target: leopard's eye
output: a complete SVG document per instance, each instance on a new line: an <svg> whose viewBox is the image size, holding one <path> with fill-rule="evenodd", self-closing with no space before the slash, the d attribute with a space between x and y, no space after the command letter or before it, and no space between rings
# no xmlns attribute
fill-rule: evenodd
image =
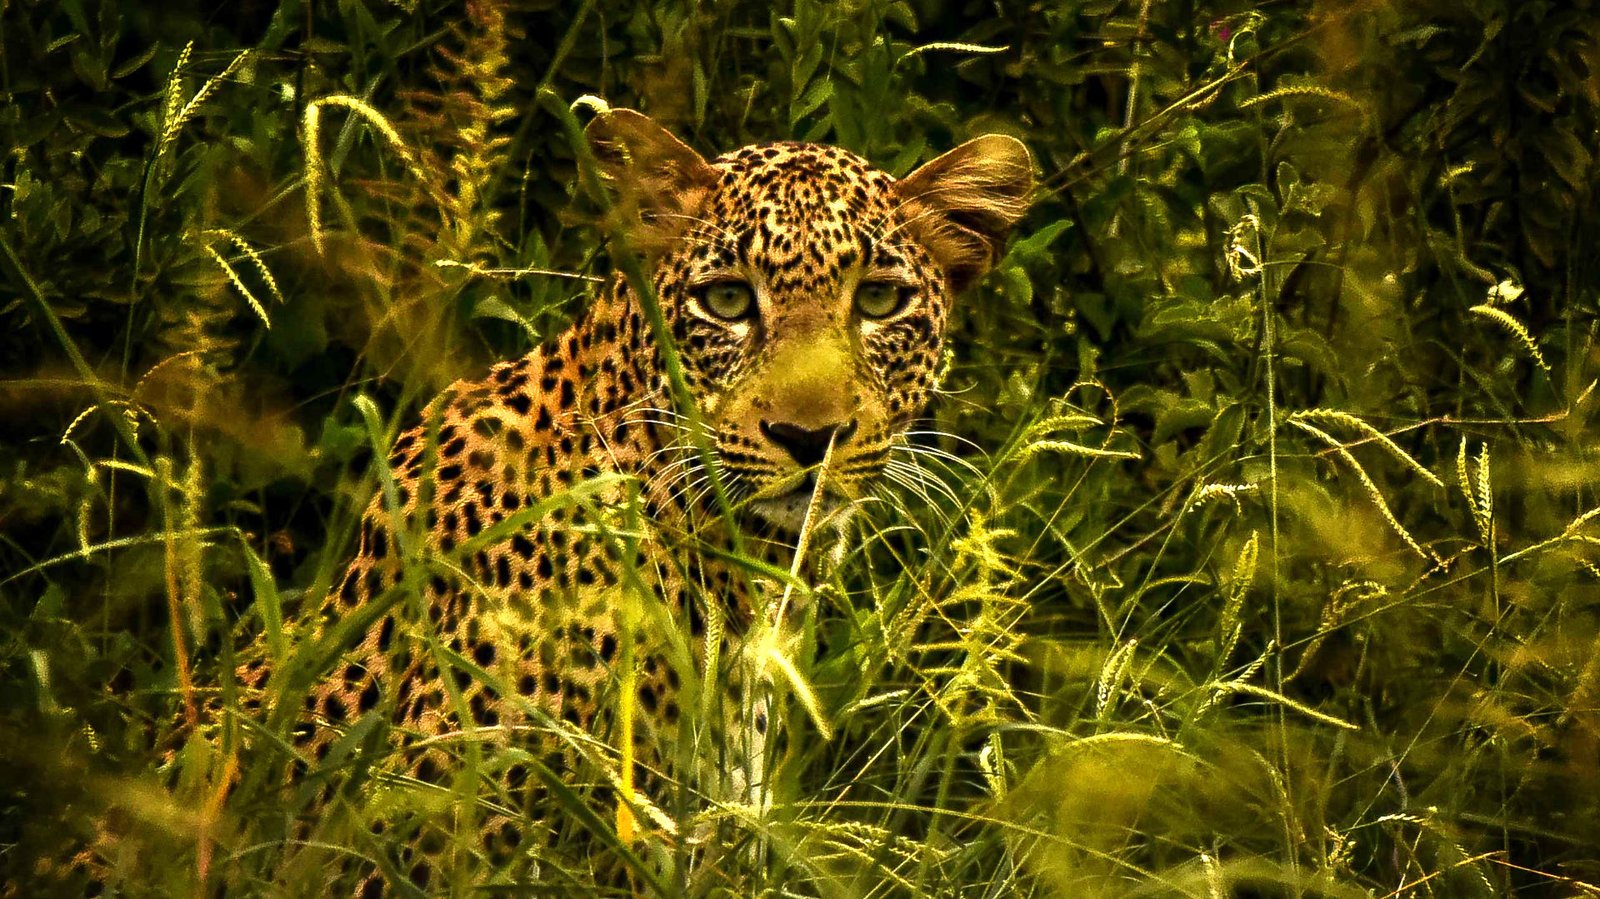
<svg viewBox="0 0 1600 899"><path fill-rule="evenodd" d="M913 288L886 281L869 281L863 283L857 288L854 301L856 309L863 317L870 319L880 319L889 317L900 310L910 298L913 293Z"/></svg>
<svg viewBox="0 0 1600 899"><path fill-rule="evenodd" d="M700 287L695 293L702 307L715 317L730 321L742 320L752 315L756 307L754 292L749 284L739 281L719 281Z"/></svg>

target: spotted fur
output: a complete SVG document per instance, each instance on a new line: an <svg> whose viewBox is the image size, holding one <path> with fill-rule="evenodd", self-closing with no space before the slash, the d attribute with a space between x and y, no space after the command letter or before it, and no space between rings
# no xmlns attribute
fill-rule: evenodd
<svg viewBox="0 0 1600 899"><path fill-rule="evenodd" d="M811 502L820 460L828 457L817 512L840 517L868 491L933 390L953 295L991 264L1032 183L1026 150L1009 137L980 137L899 181L843 149L794 142L747 147L708 162L643 116L616 109L589 128L596 157L618 190L617 234L639 251L697 413L674 402L665 347L652 328L645 304L622 275L613 278L577 323L543 347L448 389L392 448L393 485L372 502L362 521L359 553L317 614L325 627L360 621L359 643L307 697L303 749L322 759L348 724L379 709L406 735L405 772L426 782L446 783L454 765L447 739L472 728L490 728L490 741L534 747L557 770L577 765L571 742L528 734L560 727L616 744L619 683L634 683L636 759L653 764L684 709L679 687L702 659L705 620L721 618L728 653L762 603L759 583L703 547L730 539L714 525L717 501L701 443L718 459L724 491L755 550L780 566ZM485 855L508 877L516 847L529 842L513 814L483 821ZM747 315L729 319L707 307L707 289L749 287L754 304ZM425 886L445 860L424 850L398 863L413 883ZM898 302L891 315L864 316L856 292L868 284ZM697 646L675 645L672 628L652 626L651 614L686 617ZM527 766L490 764L509 798L529 780ZM374 871L357 892L378 896L384 884ZM629 651L638 671L624 679L619 666ZM618 757L601 751L601 769Z"/></svg>

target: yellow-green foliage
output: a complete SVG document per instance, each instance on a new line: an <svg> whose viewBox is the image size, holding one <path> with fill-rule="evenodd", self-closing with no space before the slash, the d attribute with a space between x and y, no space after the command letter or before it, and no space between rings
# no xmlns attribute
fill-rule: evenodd
<svg viewBox="0 0 1600 899"><path fill-rule="evenodd" d="M64 896L90 846L118 896L325 895L341 869L370 862L402 880L411 839L452 847L458 870L426 893L464 895L504 861L473 856L481 822L535 798L514 895L813 896L1561 897L1600 894L1600 477L1595 180L1600 19L1584 2L1112 3L1091 0L514 3L506 0L244 4L12 0L0 12L0 739L0 896ZM707 652L685 708L686 755L716 745L728 665L751 663L781 737L765 744L766 790L732 799L687 757L663 793L636 791L628 756L551 721L549 735L590 761L588 778L544 767L538 745L485 726L439 740L459 764L437 785L394 776L385 716L354 721L324 759L296 758L293 735L309 683L333 670L373 608L322 629L307 619L351 553L356 513L394 485L383 450L441 387L560 330L611 266L571 130L598 102L644 109L707 154L770 138L837 142L898 175L974 134L998 130L1028 142L1043 186L1006 256L954 315L942 394L887 470L884 494L847 534L808 528L806 557L789 572L750 569L785 585L754 630L761 651L739 660ZM630 504L603 520L615 540L636 540L651 524ZM246 655L270 662L263 695L247 695L235 674ZM524 797L499 793L498 765L529 769ZM689 629L642 599L631 612L666 632ZM405 535L400 553L417 574L440 563ZM464 677L491 678L433 640L428 649ZM706 647L737 625L710 606ZM549 502L593 503L593 481Z"/></svg>

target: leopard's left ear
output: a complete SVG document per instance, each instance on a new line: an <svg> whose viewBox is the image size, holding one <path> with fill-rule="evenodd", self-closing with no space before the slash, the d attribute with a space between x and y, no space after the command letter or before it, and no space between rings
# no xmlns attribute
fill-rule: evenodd
<svg viewBox="0 0 1600 899"><path fill-rule="evenodd" d="M584 131L604 177L617 189L617 223L628 230L636 247L649 255L684 231L718 177L716 170L699 154L645 114L630 109L616 108L601 112Z"/></svg>
<svg viewBox="0 0 1600 899"><path fill-rule="evenodd" d="M987 272L998 260L1010 229L1026 211L1033 184L1032 157L1022 142L1009 136L990 134L974 138L922 166L896 183L896 193L906 205L901 214L944 268L955 290L960 290Z"/></svg>

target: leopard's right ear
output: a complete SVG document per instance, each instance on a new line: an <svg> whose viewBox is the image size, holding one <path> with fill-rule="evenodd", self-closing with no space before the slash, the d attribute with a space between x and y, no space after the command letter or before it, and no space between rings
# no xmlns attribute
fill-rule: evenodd
<svg viewBox="0 0 1600 899"><path fill-rule="evenodd" d="M704 158L652 119L634 110L616 108L600 113L584 131L603 177L614 187L618 200L612 226L624 228L630 244L647 255L656 253L687 229L719 175Z"/></svg>

